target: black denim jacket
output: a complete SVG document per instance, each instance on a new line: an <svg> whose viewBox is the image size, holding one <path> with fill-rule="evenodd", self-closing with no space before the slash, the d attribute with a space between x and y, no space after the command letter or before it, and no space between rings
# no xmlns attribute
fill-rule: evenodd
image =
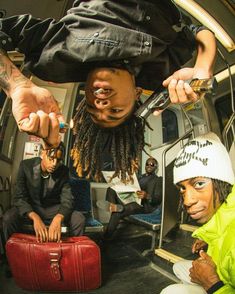
<svg viewBox="0 0 235 294"><path fill-rule="evenodd" d="M0 19L0 46L6 50L18 50L25 54L25 65L32 73L42 79L57 82L84 82L89 71L98 66L121 66L136 74L137 85L149 89L155 89L161 84L162 80L189 60L195 47L195 40L194 35L187 25L182 27L181 14L170 0L158 0L154 1L146 0L127 0L123 1L109 0L92 0L88 1L75 1L73 6L61 20L57 22L52 19L41 20L28 15L16 16Z"/></svg>

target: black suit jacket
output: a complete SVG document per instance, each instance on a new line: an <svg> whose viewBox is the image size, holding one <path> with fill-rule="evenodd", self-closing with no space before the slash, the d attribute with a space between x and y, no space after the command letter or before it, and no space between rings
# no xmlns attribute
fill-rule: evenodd
<svg viewBox="0 0 235 294"><path fill-rule="evenodd" d="M162 177L160 177L155 174L149 175L144 174L138 178L141 190L145 191L148 195L147 199L142 199L142 204L144 207L145 212L149 213L150 212L151 212L161 205L162 199Z"/></svg>
<svg viewBox="0 0 235 294"><path fill-rule="evenodd" d="M64 165L60 165L50 177L49 182L46 192L47 193L43 193L42 188L43 187L42 182L43 180L41 176L41 158L37 157L36 158L28 159L21 161L18 173L16 185L16 190L15 194L13 198L13 205L17 207L19 211L20 215L24 216L27 213L37 210L37 207L41 206L44 207L48 207L54 205L59 204L60 206L58 213L60 213L66 217L73 211L73 198L70 187L69 182L69 172L68 168Z"/></svg>

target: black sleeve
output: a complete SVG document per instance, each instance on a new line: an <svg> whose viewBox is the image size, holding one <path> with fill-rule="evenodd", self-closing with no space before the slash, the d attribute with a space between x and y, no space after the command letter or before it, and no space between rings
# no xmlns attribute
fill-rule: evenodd
<svg viewBox="0 0 235 294"><path fill-rule="evenodd" d="M224 286L224 283L222 281L218 281L218 282L211 286L207 291L208 294L212 294L216 292L218 290Z"/></svg>
<svg viewBox="0 0 235 294"><path fill-rule="evenodd" d="M189 27L191 31L192 31L195 36L196 36L196 34L203 30L208 30L212 32L213 33L212 31L205 26L201 25L195 25L191 24Z"/></svg>
<svg viewBox="0 0 235 294"><path fill-rule="evenodd" d="M17 177L16 186L16 190L12 200L12 204L16 207L17 207L21 216L22 216L29 212L33 211L32 207L29 202L30 196L27 186L27 181L24 169L24 165L23 160L20 164Z"/></svg>
<svg viewBox="0 0 235 294"><path fill-rule="evenodd" d="M146 193L147 191L147 198L143 199L142 201L142 205L143 205L146 212L148 213L152 211L152 210L156 208L161 204L162 200L162 177L155 177L155 178L148 182L147 187L144 189L143 189Z"/></svg>
<svg viewBox="0 0 235 294"><path fill-rule="evenodd" d="M4 51L16 50L16 49L31 59L36 59L41 53L43 49L48 43L53 42L53 40L57 39L65 38L67 34L67 30L65 24L61 21L57 22L53 19L47 19L43 20L34 17L30 15L24 15L14 16L0 19L0 46Z"/></svg>
<svg viewBox="0 0 235 294"><path fill-rule="evenodd" d="M156 181L155 182L153 191L151 199L151 204L154 206L160 205L162 201L162 177L157 177Z"/></svg>

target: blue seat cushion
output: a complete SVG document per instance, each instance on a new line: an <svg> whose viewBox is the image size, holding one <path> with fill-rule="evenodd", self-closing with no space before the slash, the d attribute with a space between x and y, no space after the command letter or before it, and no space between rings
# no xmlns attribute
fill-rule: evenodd
<svg viewBox="0 0 235 294"><path fill-rule="evenodd" d="M93 227L103 227L102 223L101 223L97 220L91 217L87 217L89 218L86 218L86 226Z"/></svg>
<svg viewBox="0 0 235 294"><path fill-rule="evenodd" d="M70 178L70 182L72 194L73 194L75 203L74 208L76 210L83 212L89 212L92 210L91 205L90 185L90 182L85 179L81 178L76 178L72 177L74 178Z"/></svg>
<svg viewBox="0 0 235 294"><path fill-rule="evenodd" d="M160 224L161 222L161 216L162 212L161 208L157 208L157 209L152 212L153 213L139 214L134 214L130 216L133 220L134 219L150 223L151 224Z"/></svg>

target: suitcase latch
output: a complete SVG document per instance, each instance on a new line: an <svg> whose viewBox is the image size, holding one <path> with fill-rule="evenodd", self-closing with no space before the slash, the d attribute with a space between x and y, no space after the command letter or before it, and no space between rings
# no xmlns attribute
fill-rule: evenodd
<svg viewBox="0 0 235 294"><path fill-rule="evenodd" d="M51 252L49 253L50 261L50 265L51 273L54 279L57 280L61 280L61 275L59 262L61 257L60 253L55 252Z"/></svg>

